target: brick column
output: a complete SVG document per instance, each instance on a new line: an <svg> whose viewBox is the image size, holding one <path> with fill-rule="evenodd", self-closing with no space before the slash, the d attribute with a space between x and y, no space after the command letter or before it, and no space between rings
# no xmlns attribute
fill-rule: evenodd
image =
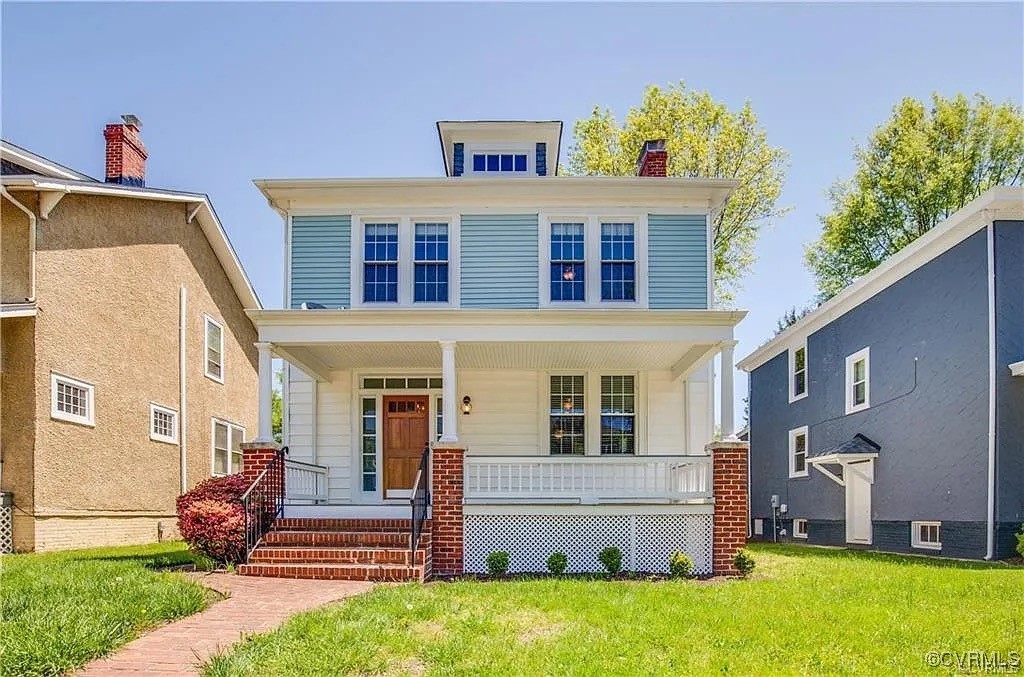
<svg viewBox="0 0 1024 677"><path fill-rule="evenodd" d="M431 505L432 509L431 522L432 568L435 574L443 576L461 575L464 571L463 554L463 483L465 450L461 447L436 445L432 450L431 483Z"/></svg>
<svg viewBox="0 0 1024 677"><path fill-rule="evenodd" d="M735 440L727 440L709 443L706 448L712 457L714 505L713 528L713 573L717 575L734 576L739 574L733 566L733 557L746 543L749 518L748 485L749 443Z"/></svg>
<svg viewBox="0 0 1024 677"><path fill-rule="evenodd" d="M243 456L242 469L242 474L248 485L252 484L270 461L275 457L281 447L273 442L249 442L240 444Z"/></svg>

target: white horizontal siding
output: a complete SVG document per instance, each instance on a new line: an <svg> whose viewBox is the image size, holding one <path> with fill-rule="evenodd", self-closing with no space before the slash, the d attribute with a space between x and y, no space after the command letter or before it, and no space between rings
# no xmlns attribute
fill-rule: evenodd
<svg viewBox="0 0 1024 677"><path fill-rule="evenodd" d="M473 409L471 415L459 415L459 439L469 446L470 453L482 455L529 455L538 453L540 416L539 407L539 379L543 377L539 372L523 370L462 370L459 375L459 394L472 397Z"/></svg>
<svg viewBox="0 0 1024 677"><path fill-rule="evenodd" d="M685 382L681 380L674 380L669 371L652 371L647 373L647 383L648 391L646 399L647 404L648 438L647 453L652 454L677 454L686 453L687 442L686 433Z"/></svg>
<svg viewBox="0 0 1024 677"><path fill-rule="evenodd" d="M318 384L317 401L317 463L328 467L328 496L331 501L349 501L352 497L352 455L351 378L349 372L334 372L332 382L322 382Z"/></svg>
<svg viewBox="0 0 1024 677"><path fill-rule="evenodd" d="M286 417L285 428L288 434L283 443L289 447L289 458L307 462L315 462L313 439L314 424L313 407L314 381L303 372L291 365L287 365L285 390L287 399L283 410Z"/></svg>

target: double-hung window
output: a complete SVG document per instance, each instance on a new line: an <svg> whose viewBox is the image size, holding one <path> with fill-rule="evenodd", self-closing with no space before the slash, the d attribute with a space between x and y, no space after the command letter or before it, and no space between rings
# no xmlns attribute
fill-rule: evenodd
<svg viewBox="0 0 1024 677"><path fill-rule="evenodd" d="M633 375L614 375L612 376L601 376L601 437L600 448L601 454L631 455L635 453L635 380Z"/></svg>
<svg viewBox="0 0 1024 677"><path fill-rule="evenodd" d="M398 270L399 266L398 223L366 223L364 227L364 264L363 301L369 303L398 303Z"/></svg>
<svg viewBox="0 0 1024 677"><path fill-rule="evenodd" d="M51 418L91 426L95 425L94 398L94 386L86 382L52 373L51 378Z"/></svg>
<svg viewBox="0 0 1024 677"><path fill-rule="evenodd" d="M212 442L212 475L224 475L242 472L242 452L240 446L243 440L245 432L244 428L219 419L213 419L212 424L213 429Z"/></svg>
<svg viewBox="0 0 1024 677"><path fill-rule="evenodd" d="M606 301L634 301L636 297L635 291L636 281L635 228L633 223L621 222L601 223L601 300Z"/></svg>
<svg viewBox="0 0 1024 677"><path fill-rule="evenodd" d="M414 227L414 302L424 302L447 303L449 299L448 230L448 223L416 223Z"/></svg>
<svg viewBox="0 0 1024 677"><path fill-rule="evenodd" d="M585 223L551 223L550 286L551 301L585 301L585 276Z"/></svg>
<svg viewBox="0 0 1024 677"><path fill-rule="evenodd" d="M846 358L845 401L845 413L850 414L866 409L870 407L870 348L867 347L851 355Z"/></svg>
<svg viewBox="0 0 1024 677"><path fill-rule="evenodd" d="M205 316L205 376L220 383L224 383L224 338L222 325L208 316Z"/></svg>
<svg viewBox="0 0 1024 677"><path fill-rule="evenodd" d="M807 395L807 343L789 350L790 387L789 394L789 401L793 402Z"/></svg>
<svg viewBox="0 0 1024 677"><path fill-rule="evenodd" d="M585 423L585 377L581 375L551 375L550 380L550 454L555 455L583 455L585 451L586 428Z"/></svg>
<svg viewBox="0 0 1024 677"><path fill-rule="evenodd" d="M789 431L789 478L796 478L808 476L807 460L808 448L808 427L805 426Z"/></svg>

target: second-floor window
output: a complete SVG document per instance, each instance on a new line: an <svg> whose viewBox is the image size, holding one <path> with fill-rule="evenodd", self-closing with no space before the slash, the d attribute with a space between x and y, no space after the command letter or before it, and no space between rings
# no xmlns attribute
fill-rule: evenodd
<svg viewBox="0 0 1024 677"><path fill-rule="evenodd" d="M585 276L585 223L551 223L551 257L550 288L552 301L585 301Z"/></svg>
<svg viewBox="0 0 1024 677"><path fill-rule="evenodd" d="M635 259L635 232L633 223L601 223L601 299L607 301L635 301L636 266Z"/></svg>
<svg viewBox="0 0 1024 677"><path fill-rule="evenodd" d="M205 375L210 378L220 383L224 383L224 345L223 328L221 324L207 316L205 320Z"/></svg>
<svg viewBox="0 0 1024 677"><path fill-rule="evenodd" d="M364 302L385 302L396 303L398 299L398 223L366 223L364 234L364 273L363 296Z"/></svg>
<svg viewBox="0 0 1024 677"><path fill-rule="evenodd" d="M528 169L528 155L524 153L474 153L472 160L473 173L525 173Z"/></svg>
<svg viewBox="0 0 1024 677"><path fill-rule="evenodd" d="M798 347L790 349L789 354L790 382L789 401L793 402L807 395L807 349L806 343Z"/></svg>
<svg viewBox="0 0 1024 677"><path fill-rule="evenodd" d="M414 229L415 233L414 252L414 302L424 302L447 303L449 291L448 240L448 227L446 223L416 223Z"/></svg>
<svg viewBox="0 0 1024 677"><path fill-rule="evenodd" d="M870 348L865 348L846 358L846 369L845 388L846 392L845 413L850 414L866 409L870 407Z"/></svg>

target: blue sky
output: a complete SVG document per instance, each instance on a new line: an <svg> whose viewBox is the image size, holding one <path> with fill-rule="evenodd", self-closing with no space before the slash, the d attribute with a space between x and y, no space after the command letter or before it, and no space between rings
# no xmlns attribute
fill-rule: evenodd
<svg viewBox="0 0 1024 677"><path fill-rule="evenodd" d="M757 246L759 260L735 303L751 312L737 330L739 358L763 342L785 309L806 302L815 291L803 264L803 245L816 238L829 184L851 174L853 143L866 138L902 96L982 92L997 100L1022 101L1024 4L600 4L159 4L4 4L0 8L2 27L0 124L3 137L91 175L103 176L103 125L130 111L140 117L149 154L148 185L209 193L265 306L280 306L282 294L282 223L250 182L255 177L428 176L443 173L434 120L467 118L564 119L569 126L598 103L621 115L640 99L644 86L681 80L735 107L750 99L772 142L789 150L791 163L780 205L793 209L764 233ZM747 392L742 373L737 377L737 399Z"/></svg>

